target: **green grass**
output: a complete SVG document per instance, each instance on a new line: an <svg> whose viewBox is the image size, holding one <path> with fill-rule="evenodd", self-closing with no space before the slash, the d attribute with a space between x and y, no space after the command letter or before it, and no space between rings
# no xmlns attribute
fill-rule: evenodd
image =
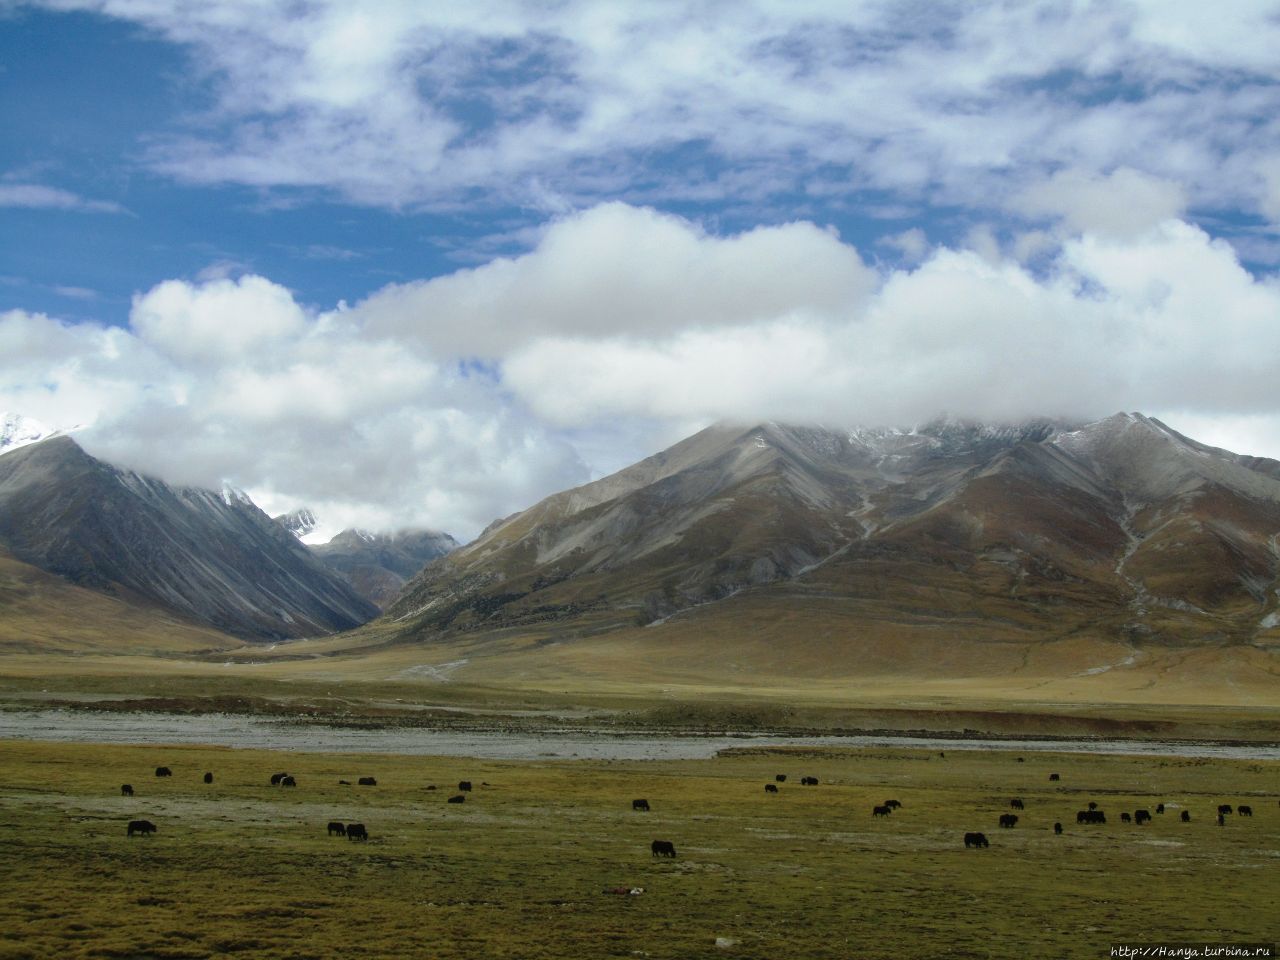
<svg viewBox="0 0 1280 960"><path fill-rule="evenodd" d="M743 752L703 762L499 762L430 757L299 755L206 748L96 746L0 743L0 957L59 958L632 957L1104 957L1113 941L1276 941L1280 882L1279 763L1032 755L1022 764L1009 754L890 750ZM325 836L329 819L365 822L373 838L364 845ZM1252 803L1257 815L1218 827L1209 813L1219 802ZM1143 829L1118 823L1119 811L1179 803ZM1076 828L1073 814L1093 798L1113 821L1102 827ZM1014 795L1027 803L1018 828L1000 831L995 823ZM672 839L681 854L675 861L653 860L647 847L653 838ZM137 816L158 823L156 837L127 839L124 825ZM893 796L904 806L885 821L871 818L871 806ZM969 829L987 833L991 848L965 851L960 838ZM296 774L298 789L272 789L266 781L278 769ZM464 777L477 788L462 806L444 803ZM762 793L776 771L790 775L777 797ZM376 789L337 785L364 775L378 777ZM605 894L615 886L645 887L640 896ZM651 814L630 811L636 796L651 800ZM152 776L160 763L174 769L172 780ZM796 783L806 773L821 778L818 788ZM118 795L123 781L135 785L134 799ZM738 941L728 950L715 947L717 936ZM1192 824L1177 820L1181 807L1192 810Z"/></svg>

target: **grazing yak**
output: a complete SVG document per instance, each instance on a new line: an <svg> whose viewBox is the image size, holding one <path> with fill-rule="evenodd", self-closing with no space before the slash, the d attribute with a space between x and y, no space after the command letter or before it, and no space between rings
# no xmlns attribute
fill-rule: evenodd
<svg viewBox="0 0 1280 960"><path fill-rule="evenodd" d="M901 804L898 800L894 799L889 799L884 802L884 805L889 807L894 810L900 809Z"/></svg>
<svg viewBox="0 0 1280 960"><path fill-rule="evenodd" d="M1019 819L1017 815L1011 814L1002 814L999 818L999 826L1002 828L1014 828Z"/></svg>
<svg viewBox="0 0 1280 960"><path fill-rule="evenodd" d="M971 847L982 848L989 847L989 841L982 832L969 832L964 834L964 844L966 849Z"/></svg>
<svg viewBox="0 0 1280 960"><path fill-rule="evenodd" d="M1082 824L1086 823L1093 824L1105 824L1106 820L1104 812L1096 809L1091 809L1077 812L1077 823Z"/></svg>
<svg viewBox="0 0 1280 960"><path fill-rule="evenodd" d="M1161 815L1165 813L1165 805L1162 803L1158 803L1156 809L1156 813Z"/></svg>
<svg viewBox="0 0 1280 960"><path fill-rule="evenodd" d="M282 772L271 774L270 781L270 786L279 786L283 779L289 776L286 772Z"/></svg>
<svg viewBox="0 0 1280 960"><path fill-rule="evenodd" d="M1126 812L1122 812L1120 816L1122 822L1127 823L1131 821L1130 814Z"/></svg>
<svg viewBox="0 0 1280 960"><path fill-rule="evenodd" d="M634 799L632 802L632 807L633 811L649 811L650 807L649 802L645 799Z"/></svg>
<svg viewBox="0 0 1280 960"><path fill-rule="evenodd" d="M448 798L447 803L452 804L459 804L464 803L466 798L461 794L459 794Z"/></svg>
<svg viewBox="0 0 1280 960"><path fill-rule="evenodd" d="M365 825L361 823L351 823L346 825L346 835L349 841L367 841L369 837Z"/></svg>
<svg viewBox="0 0 1280 960"><path fill-rule="evenodd" d="M1134 823L1137 825L1141 825L1152 820L1152 815L1147 809L1139 809L1134 812Z"/></svg>
<svg viewBox="0 0 1280 960"><path fill-rule="evenodd" d="M1024 805L1023 801L1019 798L1013 798L1010 802L1011 809L1024 810Z"/></svg>
<svg viewBox="0 0 1280 960"><path fill-rule="evenodd" d="M1217 825L1221 826L1225 826L1225 816L1220 812L1217 816Z"/></svg>
<svg viewBox="0 0 1280 960"><path fill-rule="evenodd" d="M663 856L671 858L676 857L676 850L674 845L671 841L661 840L654 840L651 844L651 855L654 857Z"/></svg>
<svg viewBox="0 0 1280 960"><path fill-rule="evenodd" d="M472 783L468 780L458 782L458 790L462 792L472 792Z"/></svg>
<svg viewBox="0 0 1280 960"><path fill-rule="evenodd" d="M1060 781L1060 775L1057 773L1051 773L1049 776L1049 781L1054 782Z"/></svg>
<svg viewBox="0 0 1280 960"><path fill-rule="evenodd" d="M375 777L360 777L358 780L358 785L365 786L376 786L377 784Z"/></svg>
<svg viewBox="0 0 1280 960"><path fill-rule="evenodd" d="M772 793L777 794L779 790L776 784L770 783L765 783L764 789L766 793Z"/></svg>
<svg viewBox="0 0 1280 960"><path fill-rule="evenodd" d="M206 784L213 784L213 774L210 772L206 772L203 777L203 782Z"/></svg>
<svg viewBox="0 0 1280 960"><path fill-rule="evenodd" d="M1181 821L1185 823L1192 821L1189 812L1185 810L1181 812Z"/></svg>
<svg viewBox="0 0 1280 960"><path fill-rule="evenodd" d="M1233 809L1231 805L1227 804L1223 804L1218 806L1218 815L1229 815L1233 813Z"/></svg>
<svg viewBox="0 0 1280 960"><path fill-rule="evenodd" d="M294 777L290 775L287 775L280 780L279 785L282 787L290 787L288 788L296 787L296 781Z"/></svg>
<svg viewBox="0 0 1280 960"><path fill-rule="evenodd" d="M1252 810L1251 806L1245 805L1239 805L1236 809L1236 815L1252 817Z"/></svg>
<svg viewBox="0 0 1280 960"><path fill-rule="evenodd" d="M128 784L123 784L121 787L121 796L134 796L134 791L132 785Z"/></svg>
<svg viewBox="0 0 1280 960"><path fill-rule="evenodd" d="M819 783L818 778L810 776L805 776L807 777L802 777L801 782L802 785L818 785Z"/></svg>
<svg viewBox="0 0 1280 960"><path fill-rule="evenodd" d="M133 820L128 823L127 830L127 836L131 837L136 833L146 836L155 833L157 829L155 824L147 820Z"/></svg>
<svg viewBox="0 0 1280 960"><path fill-rule="evenodd" d="M156 777L172 777L172 771L166 766L156 767L155 774Z"/></svg>
<svg viewBox="0 0 1280 960"><path fill-rule="evenodd" d="M873 807L873 816L879 817L891 815L892 809L889 805L877 805Z"/></svg>
<svg viewBox="0 0 1280 960"><path fill-rule="evenodd" d="M787 774L776 774L775 777L775 781L779 783L786 782L787 778Z"/></svg>
<svg viewBox="0 0 1280 960"><path fill-rule="evenodd" d="M330 821L327 826L327 832L329 836L338 835L343 837L346 833L346 827L344 823L339 821Z"/></svg>
<svg viewBox="0 0 1280 960"><path fill-rule="evenodd" d="M1054 829L1055 835L1059 835L1063 833L1063 827L1061 822L1055 822Z"/></svg>

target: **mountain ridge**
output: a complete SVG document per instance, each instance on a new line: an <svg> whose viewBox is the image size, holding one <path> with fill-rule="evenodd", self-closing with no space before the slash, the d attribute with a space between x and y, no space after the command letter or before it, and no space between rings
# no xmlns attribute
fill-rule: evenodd
<svg viewBox="0 0 1280 960"><path fill-rule="evenodd" d="M441 531L410 529L381 533L351 528L341 532L326 543L309 546L311 552L324 563L344 577L360 595L381 609L393 601L405 583L431 561L458 548L458 542L450 535Z"/></svg>
<svg viewBox="0 0 1280 960"><path fill-rule="evenodd" d="M365 622L378 612L314 559L298 541L262 513L244 493L173 486L155 478L112 466L90 456L69 436L54 436L0 455L0 543L18 560L103 593L135 597L233 635L253 639L283 639L346 630Z"/></svg>
<svg viewBox="0 0 1280 960"><path fill-rule="evenodd" d="M1280 560L1280 462L1209 448L1142 414L1124 413L1086 424L1039 419L995 426L940 419L907 431L717 424L615 474L544 499L423 570L385 612L405 637L427 640L478 631L544 629L585 636L633 624L658 623L749 590L784 603L828 595L876 620L896 622L908 633L949 623L960 634L979 635L984 622L1019 623L1019 630L1059 637L1083 630L1123 642L1274 642ZM920 604L922 590L944 600Z"/></svg>

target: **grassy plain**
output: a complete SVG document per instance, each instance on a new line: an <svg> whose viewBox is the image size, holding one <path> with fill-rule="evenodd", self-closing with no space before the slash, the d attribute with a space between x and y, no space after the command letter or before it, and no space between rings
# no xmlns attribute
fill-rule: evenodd
<svg viewBox="0 0 1280 960"><path fill-rule="evenodd" d="M1275 942L1280 934L1275 904L1280 901L1280 763L1144 757L1049 755L902 749L742 751L703 761L595 762L503 762L422 757L291 754L198 747L137 747L0 742L0 958L331 958L364 957L572 958L625 957L973 958L1106 957L1112 943L1139 941ZM372 837L365 845L325 835L328 820L364 821ZM1119 812L1162 802L1169 811L1142 828L1120 823ZM1252 804L1256 815L1217 826L1211 812L1221 802ZM1111 819L1106 826L1076 827L1074 814L1096 800ZM126 822L142 816L159 825L155 837L127 839ZM1013 831L995 825L1016 795L1027 807ZM675 842L676 860L652 859L648 843L657 837ZM445 804L459 779L472 779L476 789L463 805ZM988 834L990 849L964 850L962 834L975 829ZM294 790L269 787L269 774L285 769L298 777ZM870 807L892 797L903 804L891 817L873 819ZM762 792L777 772L789 775L776 797ZM340 786L361 776L376 776L378 787ZM644 887L638 896L604 893L614 887ZM639 796L653 805L646 815L629 807ZM171 780L152 776L161 764L173 768ZM817 788L797 784L803 774L820 778ZM119 796L123 782L134 784L136 797Z"/></svg>

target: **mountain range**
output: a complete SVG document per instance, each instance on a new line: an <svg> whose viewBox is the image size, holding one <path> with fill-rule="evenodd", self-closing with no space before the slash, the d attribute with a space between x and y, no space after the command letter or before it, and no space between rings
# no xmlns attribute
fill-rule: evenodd
<svg viewBox="0 0 1280 960"><path fill-rule="evenodd" d="M14 559L82 586L139 604L155 606L236 636L255 639L283 639L351 629L377 615L378 608L357 594L337 573L328 569L289 533L265 515L243 493L176 486L107 464L88 455L68 436L56 436L20 446L0 456L0 549Z"/></svg>
<svg viewBox="0 0 1280 960"><path fill-rule="evenodd" d="M814 675L945 664L978 649L1004 651L991 665L1076 642L1123 650L1280 649L1280 463L1205 446L1141 414L1121 414L1086 424L1040 419L1002 426L942 419L911 429L838 429L765 423L748 426L718 424L611 476L554 495L493 525L465 547L443 533L346 531L325 545L301 544L317 520L305 510L271 520L237 491L176 487L93 459L70 438L16 425L5 435L27 439L0 451L0 555L132 603L147 604L249 640L282 639L345 631L366 623L384 641L450 658L458 649L517 652L545 663L601 638L679 663Z"/></svg>

